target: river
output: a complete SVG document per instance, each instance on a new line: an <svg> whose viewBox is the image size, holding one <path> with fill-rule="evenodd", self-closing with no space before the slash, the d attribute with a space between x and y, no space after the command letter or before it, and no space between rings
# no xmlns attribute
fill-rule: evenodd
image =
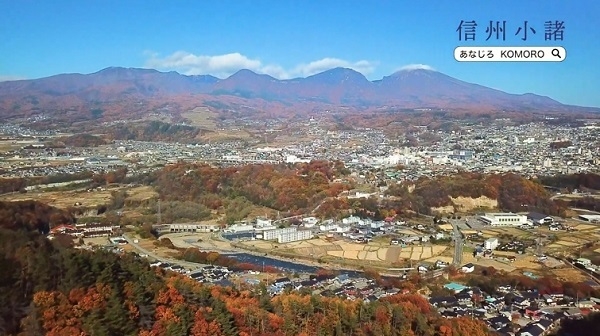
<svg viewBox="0 0 600 336"><path fill-rule="evenodd" d="M320 268L315 266L311 266L300 263L281 260L265 256L259 256L247 253L234 253L226 255L243 263L248 263L259 266L271 266L286 272L295 273L316 273ZM351 277L360 277L363 273L359 271L343 270L339 270L339 274L346 274Z"/></svg>

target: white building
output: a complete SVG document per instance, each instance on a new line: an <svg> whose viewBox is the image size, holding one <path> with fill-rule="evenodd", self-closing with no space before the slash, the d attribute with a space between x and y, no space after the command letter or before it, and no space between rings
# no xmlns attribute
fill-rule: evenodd
<svg viewBox="0 0 600 336"><path fill-rule="evenodd" d="M497 248L499 244L499 242L497 238L488 238L484 243L484 248L488 250L493 250Z"/></svg>
<svg viewBox="0 0 600 336"><path fill-rule="evenodd" d="M322 232L328 232L333 230L337 230L339 226L337 224L333 223L328 223L319 226L319 230Z"/></svg>
<svg viewBox="0 0 600 336"><path fill-rule="evenodd" d="M527 216L523 215L520 215L512 213L487 213L479 217L480 220L489 225L494 226L519 226L524 225L528 223Z"/></svg>
<svg viewBox="0 0 600 336"><path fill-rule="evenodd" d="M296 230L298 231L284 233L280 234L277 238L278 243L285 243L303 240L310 239L314 236L311 230Z"/></svg>
<svg viewBox="0 0 600 336"><path fill-rule="evenodd" d="M168 224L169 232L173 233L182 232L214 232L220 230L220 224Z"/></svg>
<svg viewBox="0 0 600 336"><path fill-rule="evenodd" d="M223 231L227 232L231 232L234 233L241 232L245 232L254 230L254 229L253 225L247 224L233 224L235 225L231 225L225 230Z"/></svg>
<svg viewBox="0 0 600 336"><path fill-rule="evenodd" d="M295 155L290 155L286 156L286 163L307 163L311 161L308 159L303 159L299 158Z"/></svg>
<svg viewBox="0 0 600 336"><path fill-rule="evenodd" d="M302 221L304 227L311 228L315 226L319 221L320 220L315 217L305 217L307 218L303 218Z"/></svg>
<svg viewBox="0 0 600 336"><path fill-rule="evenodd" d="M344 218L342 219L342 223L345 224L357 224L361 222L362 221L359 217L353 216L349 216L351 217Z"/></svg>
<svg viewBox="0 0 600 336"><path fill-rule="evenodd" d="M351 227L349 226L338 226L335 230L336 233L345 233L350 232Z"/></svg>
<svg viewBox="0 0 600 336"><path fill-rule="evenodd" d="M580 215L579 214L578 219L589 222L596 223L600 222L600 215Z"/></svg>
<svg viewBox="0 0 600 336"><path fill-rule="evenodd" d="M279 236L283 234L292 233L297 231L297 227L288 227L290 228L285 228L270 230L266 230L262 232L262 239L265 240L273 240L278 239Z"/></svg>
<svg viewBox="0 0 600 336"><path fill-rule="evenodd" d="M354 195L348 195L347 198L349 199L353 199L368 198L375 195L375 193L366 193L357 191Z"/></svg>
<svg viewBox="0 0 600 336"><path fill-rule="evenodd" d="M382 228L385 224L385 222L383 221L373 221L370 223L370 227L373 229L377 229Z"/></svg>
<svg viewBox="0 0 600 336"><path fill-rule="evenodd" d="M472 273L474 270L474 265L470 263L467 264L461 267L461 271L464 273Z"/></svg>
<svg viewBox="0 0 600 336"><path fill-rule="evenodd" d="M267 227L272 226L272 220L264 218L257 218L256 221L256 226L259 227Z"/></svg>

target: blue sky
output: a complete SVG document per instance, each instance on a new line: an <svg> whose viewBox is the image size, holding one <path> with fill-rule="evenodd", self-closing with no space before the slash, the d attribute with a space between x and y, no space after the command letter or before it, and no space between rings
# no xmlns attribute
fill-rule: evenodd
<svg viewBox="0 0 600 336"><path fill-rule="evenodd" d="M468 0L445 1L365 0L322 1L314 0L200 0L196 1L114 0L63 1L0 0L0 80L43 77L61 73L91 73L109 66L150 67L162 70L175 70L185 74L212 74L223 78L241 68L245 68L283 78L305 76L336 66L352 67L372 79L379 79L407 65L422 64L457 78L514 93L535 93L549 96L564 103L600 107L600 71L598 65L600 58L600 0L506 0L502 1ZM503 45L526 46L561 45L567 49L568 57L563 63L457 63L452 56L455 47L468 44L480 46ZM476 20L479 25L475 42L459 42L456 29L461 20ZM544 41L544 21L564 20L564 41ZM485 28L490 21L507 20L506 41L486 40ZM515 33L525 20L538 32L529 34L528 41L522 41Z"/></svg>

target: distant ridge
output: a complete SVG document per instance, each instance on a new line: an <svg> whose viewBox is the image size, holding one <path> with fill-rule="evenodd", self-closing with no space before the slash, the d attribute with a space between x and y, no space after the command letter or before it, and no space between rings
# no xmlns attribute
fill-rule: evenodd
<svg viewBox="0 0 600 336"><path fill-rule="evenodd" d="M239 71L225 79L220 79L210 75L186 76L173 71L163 72L152 69L110 67L91 74L62 74L39 79L0 82L0 118L34 115L43 110L57 112L61 110L85 111L93 106L119 103L123 105L135 103L142 107L144 101L151 101L157 104L161 100L178 103L185 98L185 103L200 105L208 100L215 106L227 107L234 100L250 106L260 106L264 112L275 106L293 106L296 111L341 107L357 110L424 108L471 111L570 112L599 112L600 109L565 105L548 97L532 94L511 94L476 84L465 82L433 70L421 69L400 70L379 80L370 81L358 72L347 68L335 68L304 78L281 80L245 69ZM140 107L138 113L144 113Z"/></svg>

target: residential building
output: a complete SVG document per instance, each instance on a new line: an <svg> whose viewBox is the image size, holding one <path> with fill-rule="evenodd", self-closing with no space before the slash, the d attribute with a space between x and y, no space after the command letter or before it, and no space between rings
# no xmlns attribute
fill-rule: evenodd
<svg viewBox="0 0 600 336"><path fill-rule="evenodd" d="M272 225L272 220L264 218L257 218L256 221L256 226L259 227L267 227Z"/></svg>
<svg viewBox="0 0 600 336"><path fill-rule="evenodd" d="M484 243L484 248L487 250L493 250L497 248L499 244L499 242L497 238L488 238Z"/></svg>
<svg viewBox="0 0 600 336"><path fill-rule="evenodd" d="M280 234L277 238L278 243L285 243L303 240L309 239L313 238L313 234L311 230L296 230L298 231L289 232Z"/></svg>
<svg viewBox="0 0 600 336"><path fill-rule="evenodd" d="M274 240L278 239L279 236L283 234L292 233L297 231L297 227L288 227L290 228L285 228L270 230L266 230L262 232L262 239L265 240Z"/></svg>
<svg viewBox="0 0 600 336"><path fill-rule="evenodd" d="M461 271L464 273L472 273L474 270L474 265L471 263L469 263L462 266Z"/></svg>

